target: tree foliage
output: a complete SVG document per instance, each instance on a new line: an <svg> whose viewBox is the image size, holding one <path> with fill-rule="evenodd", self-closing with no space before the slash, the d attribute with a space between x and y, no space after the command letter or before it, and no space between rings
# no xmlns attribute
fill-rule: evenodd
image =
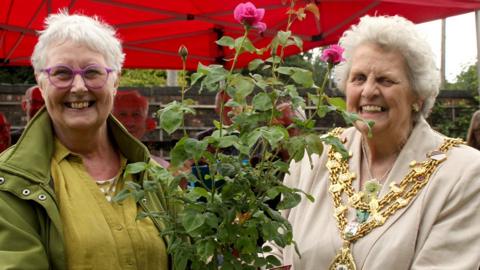
<svg viewBox="0 0 480 270"><path fill-rule="evenodd" d="M456 78L456 82L452 83L447 83L446 86L446 90L467 90L471 92L474 96L478 96L478 80L477 69L476 65L473 65L469 66L460 73Z"/></svg>
<svg viewBox="0 0 480 270"><path fill-rule="evenodd" d="M29 66L23 66L21 67L0 67L0 83L11 84L34 84L36 83L34 75L33 68Z"/></svg>
<svg viewBox="0 0 480 270"><path fill-rule="evenodd" d="M164 70L154 69L123 69L120 82L120 86L145 87L160 87L166 85L166 73Z"/></svg>
<svg viewBox="0 0 480 270"><path fill-rule="evenodd" d="M469 91L475 99L474 103L463 101L453 103L448 100L443 101L438 99L433 109L429 119L433 127L447 136L454 137L466 138L466 134L469 127L471 117L473 113L478 107L478 100L479 96L478 89L478 78L476 65L471 65L465 69L456 77L456 81L452 83L447 83L444 90L458 90Z"/></svg>

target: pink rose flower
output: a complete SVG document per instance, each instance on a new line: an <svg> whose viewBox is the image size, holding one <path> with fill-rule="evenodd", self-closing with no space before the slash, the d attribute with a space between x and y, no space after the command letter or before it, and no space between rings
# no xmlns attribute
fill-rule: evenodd
<svg viewBox="0 0 480 270"><path fill-rule="evenodd" d="M345 60L342 56L344 49L340 46L335 44L330 46L322 51L321 60L328 63L335 65Z"/></svg>
<svg viewBox="0 0 480 270"><path fill-rule="evenodd" d="M238 4L234 10L234 16L235 20L241 23L259 30L260 32L264 32L266 29L266 24L260 21L263 19L265 13L265 9L261 8L257 9L250 1L246 3L242 3Z"/></svg>

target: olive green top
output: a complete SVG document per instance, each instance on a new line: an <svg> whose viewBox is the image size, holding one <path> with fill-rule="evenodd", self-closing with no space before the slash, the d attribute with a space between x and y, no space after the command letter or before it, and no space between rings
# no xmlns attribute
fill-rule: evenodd
<svg viewBox="0 0 480 270"><path fill-rule="evenodd" d="M137 206L131 196L119 203L109 202L99 188L92 177L87 172L79 156L71 152L56 139L51 165L51 170L55 185L55 192L59 201L61 219L63 224L67 265L67 269L124 269L167 270L167 258L165 245L158 231L151 220L147 218L136 220ZM122 156L122 166L117 178L117 186L123 184L124 180L121 173L126 166L126 159Z"/></svg>

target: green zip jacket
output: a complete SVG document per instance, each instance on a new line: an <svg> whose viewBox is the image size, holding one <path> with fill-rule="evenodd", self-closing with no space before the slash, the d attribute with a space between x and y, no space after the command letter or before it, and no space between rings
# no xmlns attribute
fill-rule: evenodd
<svg viewBox="0 0 480 270"><path fill-rule="evenodd" d="M42 109L29 123L16 145L10 147L0 155L0 270L15 269L29 270L54 269L65 269L65 259L62 226L58 205L50 173L50 163L53 152L54 138L53 130L50 118L46 110ZM112 136L118 146L120 151L127 159L128 163L139 162L150 162L149 153L146 147L127 132L114 117L110 116L107 121ZM152 193L148 193L145 200L140 202L144 210L158 211L163 212L166 203L162 190ZM160 232L163 228L163 224L158 220L153 220ZM145 172L138 178L143 180L147 177Z"/></svg>

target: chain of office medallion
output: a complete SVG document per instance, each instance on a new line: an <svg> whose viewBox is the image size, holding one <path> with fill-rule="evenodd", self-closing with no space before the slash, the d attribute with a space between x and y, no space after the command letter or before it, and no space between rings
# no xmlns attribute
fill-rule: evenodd
<svg viewBox="0 0 480 270"><path fill-rule="evenodd" d="M383 225L385 221L398 210L406 206L411 200L427 183L430 177L441 162L431 158L419 163L412 164L412 168L410 171L395 189L391 189L378 203L378 209L379 220L372 219L361 224L357 232L346 240L353 242L364 236L376 227ZM327 167L330 174L331 185L339 184L343 188L335 192L331 192L335 208L335 215L340 231L344 232L347 222L347 206L342 205L342 197L341 199L342 190L346 193L352 206L357 209L368 210L370 209L367 203L360 201L360 196L353 191L352 181L357 177L349 171L348 159L343 159L335 150L332 146L327 156L330 163ZM437 151L446 152L452 147L464 142L460 139L446 138L444 142ZM333 130L329 135L338 136L344 131L341 127ZM342 239L346 236L342 233ZM342 180L338 179L343 175Z"/></svg>

